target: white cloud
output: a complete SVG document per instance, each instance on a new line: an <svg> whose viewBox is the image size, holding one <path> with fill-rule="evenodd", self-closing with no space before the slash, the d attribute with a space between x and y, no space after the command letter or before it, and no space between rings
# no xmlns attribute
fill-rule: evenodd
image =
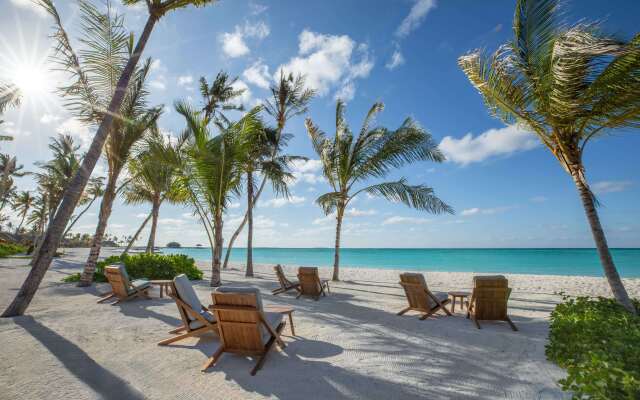
<svg viewBox="0 0 640 400"><path fill-rule="evenodd" d="M411 217L394 216L388 218L383 221L382 225L405 224L425 224L430 222L430 220L425 218Z"/></svg>
<svg viewBox="0 0 640 400"><path fill-rule="evenodd" d="M151 62L150 69L152 71L158 71L162 69L164 69L164 67L160 59L155 59Z"/></svg>
<svg viewBox="0 0 640 400"><path fill-rule="evenodd" d="M305 201L305 197L298 196L292 195L288 198L274 198L265 202L261 202L260 206L279 208L291 204L300 204Z"/></svg>
<svg viewBox="0 0 640 400"><path fill-rule="evenodd" d="M365 44L358 44L347 35L331 35L312 32L305 29L299 36L299 51L297 56L290 59L288 63L279 66L274 76L279 76L281 69L287 73L306 74L306 82L309 87L316 90L319 96L323 96L338 85L339 89L352 97L355 92L354 80L360 78L366 78L373 67L374 63Z"/></svg>
<svg viewBox="0 0 640 400"><path fill-rule="evenodd" d="M353 207L345 210L345 215L347 216L356 217L369 216L376 215L378 211L371 209L367 210L363 210Z"/></svg>
<svg viewBox="0 0 640 400"><path fill-rule="evenodd" d="M535 196L531 198L530 197L530 201L536 203L540 203L545 202L549 199L547 197L543 196Z"/></svg>
<svg viewBox="0 0 640 400"><path fill-rule="evenodd" d="M295 178L294 185L298 182L305 182L311 184L315 184L323 181L323 176L320 174L316 174L322 169L322 164L320 160L316 159L311 159L307 160L296 160L292 162L292 173Z"/></svg>
<svg viewBox="0 0 640 400"><path fill-rule="evenodd" d="M591 188L594 193L599 194L611 193L624 191L634 183L630 181L600 181L591 185Z"/></svg>
<svg viewBox="0 0 640 400"><path fill-rule="evenodd" d="M160 90L164 90L166 89L166 85L162 79L155 79L149 82L150 86L156 89Z"/></svg>
<svg viewBox="0 0 640 400"><path fill-rule="evenodd" d="M436 5L435 0L417 0L411 9L409 13L404 19L394 34L399 37L405 37L420 26L431 9L433 9Z"/></svg>
<svg viewBox="0 0 640 400"><path fill-rule="evenodd" d="M177 82L178 86L187 86L191 85L194 81L193 76L189 75L178 76Z"/></svg>
<svg viewBox="0 0 640 400"><path fill-rule="evenodd" d="M253 15L257 15L261 14L267 10L268 10L268 6L254 2L250 2L249 5L250 13Z"/></svg>
<svg viewBox="0 0 640 400"><path fill-rule="evenodd" d="M270 85L270 76L269 71L267 65L263 64L261 60L258 60L243 72L243 76L248 82L253 84L264 89L268 89Z"/></svg>
<svg viewBox="0 0 640 400"><path fill-rule="evenodd" d="M252 93L247 84L241 80L236 80L232 85L233 89L237 91L239 90L243 90L242 94L236 97L232 101L232 103L238 105L246 105L250 103L252 98Z"/></svg>
<svg viewBox="0 0 640 400"><path fill-rule="evenodd" d="M149 214L145 213L140 213L135 215L136 218L143 219L147 218Z"/></svg>
<svg viewBox="0 0 640 400"><path fill-rule="evenodd" d="M35 12L41 17L47 17L48 13L40 6L35 2L32 0L11 0L12 3L17 6L23 8L28 9Z"/></svg>
<svg viewBox="0 0 640 400"><path fill-rule="evenodd" d="M251 24L247 21L244 26L236 25L233 32L224 32L219 38L222 44L223 51L228 57L233 58L241 57L250 53L250 50L245 40L247 38L255 38L259 40L263 39L271 33L268 25L261 21Z"/></svg>
<svg viewBox="0 0 640 400"><path fill-rule="evenodd" d="M79 140L79 143L82 148L88 148L92 140L92 134L88 126L84 124L76 119L72 117L65 120L57 127L56 132L62 134L67 134Z"/></svg>
<svg viewBox="0 0 640 400"><path fill-rule="evenodd" d="M355 94L355 87L353 83L354 82L349 82L346 84L337 91L334 96L334 100L336 100L340 99L345 102L347 102L353 99Z"/></svg>
<svg viewBox="0 0 640 400"><path fill-rule="evenodd" d="M405 60L402 54L399 49L396 49L393 53L390 59L385 66L387 69L392 70L401 65L405 63Z"/></svg>
<svg viewBox="0 0 640 400"><path fill-rule="evenodd" d="M260 215L255 218L253 222L255 227L258 229L265 229L272 228L276 226L276 222L273 220L269 218Z"/></svg>
<svg viewBox="0 0 640 400"><path fill-rule="evenodd" d="M228 207L228 208L233 209L240 208L241 204L238 202L232 202Z"/></svg>
<svg viewBox="0 0 640 400"><path fill-rule="evenodd" d="M449 160L462 165L467 165L471 163L483 161L493 156L508 155L520 151L529 150L535 148L538 144L536 137L532 134L516 125L511 125L503 128L495 129L490 129L475 137L470 133L459 139L449 136L444 137L438 146Z"/></svg>
<svg viewBox="0 0 640 400"><path fill-rule="evenodd" d="M46 113L40 118L40 122L43 124L50 124L50 123L59 121L61 118L60 116Z"/></svg>
<svg viewBox="0 0 640 400"><path fill-rule="evenodd" d="M461 212L461 216L470 216L482 214L483 215L491 215L500 213L511 210L517 207L514 206L501 206L503 207L483 208L479 208L475 207L473 208L465 209Z"/></svg>
<svg viewBox="0 0 640 400"><path fill-rule="evenodd" d="M479 208L471 208L469 209L464 209L461 213L462 216L469 216L477 214L481 211L480 210Z"/></svg>

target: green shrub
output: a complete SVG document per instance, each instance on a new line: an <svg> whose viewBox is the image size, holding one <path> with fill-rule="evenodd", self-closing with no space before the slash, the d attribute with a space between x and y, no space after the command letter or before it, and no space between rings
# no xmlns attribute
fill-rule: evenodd
<svg viewBox="0 0 640 400"><path fill-rule="evenodd" d="M124 263L126 269L128 274L131 279L137 279L144 278L152 280L166 280L171 279L180 274L184 274L191 280L199 280L203 279L203 273L195 264L194 259L182 254L164 255L143 253L145 254L115 256L111 256L102 261L98 262L94 276L94 282L106 282L107 280L104 274L104 268L109 265L120 263ZM63 282L76 282L80 280L80 273L64 277Z"/></svg>
<svg viewBox="0 0 640 400"><path fill-rule="evenodd" d="M600 298L596 299L584 297L572 298L564 297L565 302L558 305L551 315L549 342L546 347L547 358L567 370L568 376L560 381L563 390L574 392L574 399L640 399L640 317L631 314L613 299ZM636 308L640 309L640 302L634 300Z"/></svg>
<svg viewBox="0 0 640 400"><path fill-rule="evenodd" d="M22 253L26 253L27 249L27 247L18 244L6 243L0 243L0 258L2 257L6 257L12 255Z"/></svg>

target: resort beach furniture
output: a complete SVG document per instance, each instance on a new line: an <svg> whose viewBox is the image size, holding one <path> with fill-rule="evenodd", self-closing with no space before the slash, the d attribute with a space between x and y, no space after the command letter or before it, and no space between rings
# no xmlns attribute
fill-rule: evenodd
<svg viewBox="0 0 640 400"><path fill-rule="evenodd" d="M300 267L298 271L298 278L300 286L299 289L300 292L296 298L298 298L303 295L313 297L317 301L321 295L326 297L325 288L328 293L330 293L328 279L320 279L319 275L318 268L314 267Z"/></svg>
<svg viewBox="0 0 640 400"><path fill-rule="evenodd" d="M286 292L293 289L300 291L300 285L298 281L292 281L288 280L283 271L282 267L279 263L278 265L274 266L274 271L281 287L273 290L272 289L272 294L276 295L282 293Z"/></svg>
<svg viewBox="0 0 640 400"><path fill-rule="evenodd" d="M150 299L148 292L150 290L151 286L149 281L145 279L139 279L131 282L125 267L121 264L116 264L114 265L106 266L104 272L105 275L112 288L112 292L108 295L100 299L97 303L102 303L114 297L118 299L112 305L138 297Z"/></svg>
<svg viewBox="0 0 640 400"><path fill-rule="evenodd" d="M178 335L164 340L158 343L158 345L167 345L174 342L208 332L212 332L218 334L217 324L214 315L206 308L201 303L189 280L185 274L180 274L174 278L171 292L166 293L173 298L178 308L182 322L181 326L169 332L169 333Z"/></svg>
<svg viewBox="0 0 640 400"><path fill-rule="evenodd" d="M275 313L279 313L283 315L287 315L288 316L291 334L293 336L295 336L295 331L292 314L296 310L292 307L288 306L267 306L264 311Z"/></svg>
<svg viewBox="0 0 640 400"><path fill-rule="evenodd" d="M469 292L459 291L449 291L448 294L452 298L451 303L451 313L455 312L456 299L460 299L460 309L463 310L467 301L468 297L470 293Z"/></svg>
<svg viewBox="0 0 640 400"><path fill-rule="evenodd" d="M159 297L163 299L163 293L166 293L168 297L169 295L170 297L170 291L172 287L173 281L171 280L151 280L150 282L151 284L159 287Z"/></svg>
<svg viewBox="0 0 640 400"><path fill-rule="evenodd" d="M502 275L496 276L476 276L473 280L473 290L471 298L467 304L467 318L471 318L479 329L481 329L479 321L494 320L505 321L511 326L512 330L517 331L517 328L507 315L508 301L511 291L508 285L508 280Z"/></svg>
<svg viewBox="0 0 640 400"><path fill-rule="evenodd" d="M212 309L218 322L221 345L202 367L203 371L214 365L225 352L257 357L257 361L250 373L254 375L262 367L267 355L276 342L282 348L286 347L280 336L285 324L282 313L276 313L264 312L260 292L255 288L234 288L220 287L212 294L213 304Z"/></svg>
<svg viewBox="0 0 640 400"><path fill-rule="evenodd" d="M433 314L440 310L444 311L449 317L451 314L444 306L450 302L447 293L435 292L430 292L423 274L415 273L404 273L400 275L400 280L399 284L403 287L409 306L397 313L397 315L402 315L409 311L417 311L423 313L419 320L424 320Z"/></svg>

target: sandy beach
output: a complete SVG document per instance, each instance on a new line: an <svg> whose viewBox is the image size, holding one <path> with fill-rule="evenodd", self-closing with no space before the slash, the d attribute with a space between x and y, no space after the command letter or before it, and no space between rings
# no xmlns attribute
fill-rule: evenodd
<svg viewBox="0 0 640 400"><path fill-rule="evenodd" d="M213 336L185 340L168 347L158 347L155 343L170 336L167 332L180 324L175 302L168 298L158 299L158 290L154 288L151 300L137 300L114 306L96 303L99 295L110 290L104 283L87 289L59 282L63 277L80 270L87 253L87 249L73 249L56 261L46 276L26 316L0 320L1 399L101 399L263 399L403 399L408 398L443 399L566 399L556 382L563 374L562 370L546 361L544 353L550 312L560 299L559 291L574 295L609 295L607 284L602 278L561 276L507 275L513 291L509 305L510 315L520 330L513 333L505 323L486 323L478 331L458 308L453 317L437 316L422 322L412 313L399 317L394 314L407 304L398 282L399 271L343 268L341 282L331 284L331 294L319 301L296 299L293 294L270 295L277 282L270 266L257 265L255 279L246 279L238 265L222 273L224 285L259 287L266 305L289 305L294 307L295 338L285 327L284 336L287 348L270 353L262 370L254 378L248 374L254 362L225 353L216 366L205 373L200 372L200 366L217 348L219 341ZM5 308L28 273L25 259L1 259L0 264L0 307ZM472 273L429 272L425 274L432 291L470 290ZM209 267L201 262L206 280L193 283L203 304L210 304ZM640 279L626 279L625 283L632 296L640 297ZM286 275L295 276L295 266L285 266ZM330 277L329 269L321 268L321 276Z"/></svg>

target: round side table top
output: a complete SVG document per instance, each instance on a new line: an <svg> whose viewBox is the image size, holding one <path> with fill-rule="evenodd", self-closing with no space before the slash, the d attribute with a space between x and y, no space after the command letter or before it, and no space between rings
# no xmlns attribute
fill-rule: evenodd
<svg viewBox="0 0 640 400"><path fill-rule="evenodd" d="M449 290L448 295L456 297L466 297L470 295L470 293L469 292L461 291L450 291Z"/></svg>

